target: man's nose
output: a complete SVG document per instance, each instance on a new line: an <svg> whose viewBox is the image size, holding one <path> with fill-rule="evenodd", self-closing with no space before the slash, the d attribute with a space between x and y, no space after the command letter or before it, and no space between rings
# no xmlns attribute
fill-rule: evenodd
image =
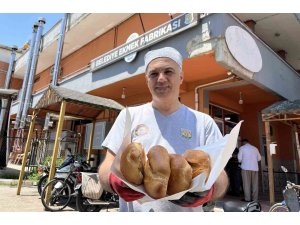
<svg viewBox="0 0 300 225"><path fill-rule="evenodd" d="M164 72L160 72L158 76L158 82L161 82L166 80L166 78Z"/></svg>

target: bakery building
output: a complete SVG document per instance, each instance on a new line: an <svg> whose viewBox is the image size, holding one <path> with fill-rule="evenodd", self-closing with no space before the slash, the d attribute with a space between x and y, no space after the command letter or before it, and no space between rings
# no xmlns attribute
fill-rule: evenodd
<svg viewBox="0 0 300 225"><path fill-rule="evenodd" d="M299 73L300 65L289 59L284 50L276 48L273 39L262 40L259 36L264 31L269 22L259 23L261 14L211 14L195 13L177 14L124 13L120 14L68 14L58 74L57 86L113 100L124 106L132 106L142 104L151 100L151 96L146 85L143 60L147 50L168 46L176 48L184 58L183 66L184 80L180 92L180 101L190 107L209 114L213 117L223 134L229 133L238 122L244 120L239 137L249 139L260 151L262 158L260 165L260 192L268 195L269 185L268 171L273 170L275 193L283 189L284 177L280 170L281 164L288 168L295 182L299 182L300 165L296 139L299 138L299 120L292 120L288 123L279 120L270 122L268 136L262 116L262 111L273 104L283 100L294 101L300 98L300 77ZM62 21L59 21L52 29L43 35L32 88L31 107L36 104L53 81L54 62L56 58ZM95 142L93 148L93 153L100 163L102 154L101 143L117 114L97 118ZM81 133L80 139L75 145L84 152L87 148L86 140L92 125L66 119L64 129ZM28 50L16 59L15 72L12 77L15 81L14 89L21 89L27 62L30 51ZM278 14L276 19L292 27L297 19L294 14ZM20 100L12 102L9 128L13 127L19 110ZM269 143L277 144L275 153L268 159ZM53 116L52 131L55 135L56 123L55 116ZM0 76L0 85L3 85L3 76ZM293 46L292 38L288 46ZM29 107L28 114L33 113ZM42 119L39 128L43 127ZM300 49L294 48L299 54ZM281 32L276 29L271 32ZM289 34L281 33L283 37Z"/></svg>

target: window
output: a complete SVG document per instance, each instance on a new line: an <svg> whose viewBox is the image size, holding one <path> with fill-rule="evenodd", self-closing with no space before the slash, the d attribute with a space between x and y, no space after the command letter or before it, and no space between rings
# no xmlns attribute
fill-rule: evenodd
<svg viewBox="0 0 300 225"><path fill-rule="evenodd" d="M214 119L222 134L224 134L224 124L223 120L219 119Z"/></svg>
<svg viewBox="0 0 300 225"><path fill-rule="evenodd" d="M218 126L220 130L223 135L230 133L231 131L234 127L240 120L240 115L237 113L212 104L211 103L209 107L210 111L210 114L215 121Z"/></svg>

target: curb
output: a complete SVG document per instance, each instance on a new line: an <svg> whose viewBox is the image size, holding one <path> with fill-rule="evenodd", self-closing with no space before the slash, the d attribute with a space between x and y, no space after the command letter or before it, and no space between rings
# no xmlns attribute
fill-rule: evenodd
<svg viewBox="0 0 300 225"><path fill-rule="evenodd" d="M0 185L13 186L17 186L18 184L18 180L14 179L0 179ZM32 186L34 185L32 181L27 180L23 180L22 185L22 186L26 186L27 187Z"/></svg>

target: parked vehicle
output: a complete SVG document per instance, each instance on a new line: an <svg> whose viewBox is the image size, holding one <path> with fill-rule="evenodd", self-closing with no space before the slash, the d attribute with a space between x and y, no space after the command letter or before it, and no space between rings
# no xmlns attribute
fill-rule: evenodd
<svg viewBox="0 0 300 225"><path fill-rule="evenodd" d="M42 203L47 211L60 211L64 209L69 203L72 197L76 195L75 188L76 184L81 183L81 173L79 172L86 171L91 171L92 169L89 164L83 161L81 162L76 161L70 164L70 170L65 178L56 177L47 183L42 191L41 198ZM48 188L48 194L46 193Z"/></svg>
<svg viewBox="0 0 300 225"><path fill-rule="evenodd" d="M297 185L288 180L287 175L288 170L283 166L281 166L282 171L285 173L286 183L285 189L283 191L283 195L284 199L283 201L279 203L275 203L270 209L269 212L299 212L300 210L300 185Z"/></svg>
<svg viewBox="0 0 300 225"><path fill-rule="evenodd" d="M73 162L74 164L75 159L74 155L68 155L68 156L64 161L61 166L56 169L55 177L65 178L69 172L70 170L70 166ZM38 192L41 196L42 191L48 180L50 169L50 167L48 166L44 166L42 167L43 171L43 174L39 180L38 184L37 185Z"/></svg>
<svg viewBox="0 0 300 225"><path fill-rule="evenodd" d="M246 202L245 202L228 201L224 202L223 207L224 212L261 212L261 206L259 202L258 201Z"/></svg>
<svg viewBox="0 0 300 225"><path fill-rule="evenodd" d="M100 183L98 178L98 174L92 173L94 174L82 173L82 183L77 184L75 189L76 195L76 207L78 211L83 212L99 212L101 209L106 208L106 209L119 207L119 199L118 195L114 194L104 191L103 190ZM90 189L89 195L86 194L86 188ZM91 181L88 179L94 179L93 183L88 182ZM87 188L87 185L92 185L92 187ZM94 190L94 193L90 193L93 192ZM84 178L87 177L87 179Z"/></svg>

